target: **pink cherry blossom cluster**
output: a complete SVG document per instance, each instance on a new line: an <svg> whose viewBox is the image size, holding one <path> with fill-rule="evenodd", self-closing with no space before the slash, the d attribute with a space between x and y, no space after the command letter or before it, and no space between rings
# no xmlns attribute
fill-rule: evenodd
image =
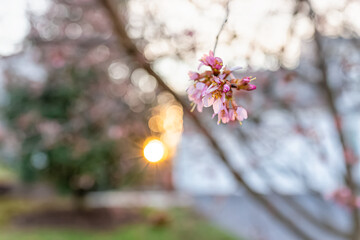
<svg viewBox="0 0 360 240"><path fill-rule="evenodd" d="M345 187L342 187L335 190L335 191L330 194L329 198L336 202L337 203L343 206L351 208L360 208L360 197L358 197L354 196L349 188Z"/></svg>
<svg viewBox="0 0 360 240"><path fill-rule="evenodd" d="M211 50L208 55L205 54L200 60L199 68L204 65L209 67L212 69L201 73L193 72L189 72L190 81L191 80L195 82L187 89L189 100L192 101L193 107L192 112L196 107L199 112L202 112L203 107L208 107L212 106L214 112L213 117L218 116L218 124L237 120L241 123L244 119L247 119L247 111L242 106L238 106L233 97L233 89L249 91L257 89L255 85L249 83L256 78L246 77L239 79L234 76L233 71L241 68L237 67L229 69L227 66L223 67L223 62L221 58L215 56Z"/></svg>

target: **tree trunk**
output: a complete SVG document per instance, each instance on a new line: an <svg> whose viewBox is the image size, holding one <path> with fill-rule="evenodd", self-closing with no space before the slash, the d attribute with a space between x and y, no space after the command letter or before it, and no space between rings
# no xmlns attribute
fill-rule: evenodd
<svg viewBox="0 0 360 240"><path fill-rule="evenodd" d="M77 189L72 192L72 197L73 209L78 212L82 212L86 211L87 207L86 205L85 198L88 192L82 189Z"/></svg>

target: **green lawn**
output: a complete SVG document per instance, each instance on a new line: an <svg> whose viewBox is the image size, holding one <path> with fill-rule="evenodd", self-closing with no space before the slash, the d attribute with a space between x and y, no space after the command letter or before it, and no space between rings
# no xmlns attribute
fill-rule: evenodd
<svg viewBox="0 0 360 240"><path fill-rule="evenodd" d="M81 230L59 229L23 229L4 227L0 228L0 240L116 240L198 240L232 240L236 238L215 227L203 219L185 209L175 209L167 212L170 220L169 223L163 226L155 226L149 222L150 223L143 223L128 225L112 231L97 231Z"/></svg>

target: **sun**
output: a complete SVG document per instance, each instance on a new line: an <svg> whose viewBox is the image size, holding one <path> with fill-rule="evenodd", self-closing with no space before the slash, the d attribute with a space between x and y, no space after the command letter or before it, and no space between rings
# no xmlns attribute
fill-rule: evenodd
<svg viewBox="0 0 360 240"><path fill-rule="evenodd" d="M157 162L163 159L165 155L165 147L163 143L160 140L154 139L152 140L151 140L145 145L143 153L145 158L150 162Z"/></svg>

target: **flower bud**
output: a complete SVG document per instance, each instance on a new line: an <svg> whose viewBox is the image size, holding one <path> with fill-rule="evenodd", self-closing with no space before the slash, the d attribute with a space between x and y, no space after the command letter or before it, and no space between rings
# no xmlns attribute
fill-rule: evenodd
<svg viewBox="0 0 360 240"><path fill-rule="evenodd" d="M227 84L226 83L223 87L223 92L225 93L229 91L230 91L230 86Z"/></svg>
<svg viewBox="0 0 360 240"><path fill-rule="evenodd" d="M189 71L188 75L191 80L198 80L200 78L200 74L196 72Z"/></svg>

